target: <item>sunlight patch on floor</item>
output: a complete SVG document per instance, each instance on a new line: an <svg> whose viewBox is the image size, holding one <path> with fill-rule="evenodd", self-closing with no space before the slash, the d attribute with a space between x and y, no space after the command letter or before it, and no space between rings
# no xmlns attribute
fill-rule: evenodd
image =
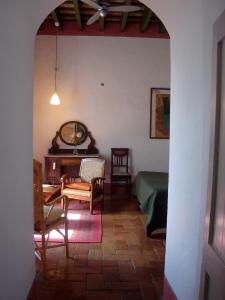
<svg viewBox="0 0 225 300"><path fill-rule="evenodd" d="M70 220L80 220L81 218L81 214L75 213L68 213L67 215L67 219Z"/></svg>

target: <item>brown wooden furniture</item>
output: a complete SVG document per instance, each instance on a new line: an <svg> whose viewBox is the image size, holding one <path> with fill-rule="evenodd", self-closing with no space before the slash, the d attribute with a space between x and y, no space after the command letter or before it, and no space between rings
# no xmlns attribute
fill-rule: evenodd
<svg viewBox="0 0 225 300"><path fill-rule="evenodd" d="M62 182L61 193L62 195L66 195L69 199L72 199L89 202L90 206L90 213L93 214L93 207L100 203L103 205L104 199L104 180L105 160L97 158L88 158L86 159L82 159L80 167L79 176L77 179L69 174L63 174L61 181Z"/></svg>
<svg viewBox="0 0 225 300"><path fill-rule="evenodd" d="M131 176L129 173L129 164L128 166L129 160L129 149L127 148L111 148L111 195L113 192L113 188L124 186L126 187L126 190L128 194L130 194L131 180Z"/></svg>
<svg viewBox="0 0 225 300"><path fill-rule="evenodd" d="M80 155L66 154L60 154L58 155L49 155L45 156L45 183L47 183L53 185L60 185L61 183L61 176L66 173L70 174L73 178L79 176L79 172L80 164L82 159L85 158L99 157L99 155L97 154Z"/></svg>
<svg viewBox="0 0 225 300"><path fill-rule="evenodd" d="M66 248L66 256L69 257L68 236L68 226L67 215L68 203L66 195L61 195L55 198L50 200L46 203L44 200L43 190L42 183L42 167L40 162L36 160L33 160L33 193L34 215L34 234L39 234L42 238L41 243L35 242L35 252L36 256L40 259L43 265L43 269L44 275L46 270L46 250L50 248L65 246ZM48 244L48 240L49 234L53 229L57 230L64 238L64 243L51 244L51 245ZM56 203L61 201L63 198L64 208L56 207L55 206ZM65 234L60 231L58 226L64 224ZM45 238L47 233L47 239Z"/></svg>
<svg viewBox="0 0 225 300"><path fill-rule="evenodd" d="M48 202L57 197L61 195L61 185L54 185L46 184L42 184L43 191L44 201L48 203Z"/></svg>
<svg viewBox="0 0 225 300"><path fill-rule="evenodd" d="M65 123L64 123L56 133L55 137L52 140L52 145L48 152L50 154L96 154L100 151L95 147L95 140L92 135L91 133L83 123L76 121L70 121ZM88 144L87 148L83 149L76 147L84 143L87 139L89 140L89 144ZM64 147L60 149L60 147L58 143L57 142L59 138L62 144L63 143L72 147L66 149Z"/></svg>

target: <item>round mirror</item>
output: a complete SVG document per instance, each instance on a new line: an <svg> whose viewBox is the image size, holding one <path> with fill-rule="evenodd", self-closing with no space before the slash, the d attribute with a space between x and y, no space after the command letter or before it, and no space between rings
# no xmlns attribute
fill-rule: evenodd
<svg viewBox="0 0 225 300"><path fill-rule="evenodd" d="M60 137L63 142L68 145L73 145L73 146L82 144L86 139L88 135L88 133L87 129L85 125L79 122L75 121L70 121L66 123L65 123L60 127L59 134Z"/></svg>

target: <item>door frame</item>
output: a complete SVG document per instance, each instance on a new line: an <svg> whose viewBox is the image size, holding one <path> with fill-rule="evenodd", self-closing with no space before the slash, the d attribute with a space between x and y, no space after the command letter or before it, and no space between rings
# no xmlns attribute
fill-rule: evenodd
<svg viewBox="0 0 225 300"><path fill-rule="evenodd" d="M222 59L222 45L221 41L225 38L225 9L223 12L213 25L213 41L212 72L212 82L211 105L210 143L209 162L208 180L207 197L204 231L204 242L202 266L201 274L200 299L207 299L207 296L209 284L209 277L207 273L207 269L211 274L215 274L219 281L219 284L224 285L225 280L222 269L218 268L219 264L219 257L214 252L210 244L212 235L211 224L214 218L215 208L215 204L213 200L213 196L216 192L217 175L218 167L219 136L220 132L220 118L221 96ZM211 259L215 259L218 263L214 264L210 263ZM221 273L221 277L217 275Z"/></svg>

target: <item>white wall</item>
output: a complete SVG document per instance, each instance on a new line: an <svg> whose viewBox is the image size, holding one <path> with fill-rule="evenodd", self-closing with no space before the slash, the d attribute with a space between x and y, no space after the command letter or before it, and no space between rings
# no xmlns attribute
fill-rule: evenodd
<svg viewBox="0 0 225 300"><path fill-rule="evenodd" d="M198 291L202 250L202 232L203 216L205 208L208 159L208 153L210 108L210 85L211 63L212 24L225 6L224 0L167 0L144 0L162 18L171 36L171 54L172 114L170 173L168 228L166 263L166 275L179 300L192 300L198 298ZM35 32L43 19L54 7L62 1L50 0L18 0L0 3L0 77L0 94L1 108L0 112L1 160L1 178L0 182L1 194L1 239L0 258L1 276L0 281L1 299L7 300L16 299L25 299L34 275L32 236L32 121L32 105L33 49Z"/></svg>
<svg viewBox="0 0 225 300"><path fill-rule="evenodd" d="M100 154L107 158L108 168L110 164L110 147L129 147L131 152L131 159L133 175L142 170L168 171L169 152L168 154L169 140L157 140L149 138L150 110L150 87L170 87L170 65L169 40L161 39L106 37L92 37L58 36L58 92L61 98L61 107L50 106L49 100L54 90L55 36L37 36L36 45L34 121L34 156L42 160L47 151L56 132L65 121L78 120L85 124L92 133L96 141Z"/></svg>
<svg viewBox="0 0 225 300"><path fill-rule="evenodd" d="M165 273L169 282L179 299L191 300L198 299L203 245L203 227L207 190L207 180L209 141L210 107L210 85L212 50L212 26L216 18L225 7L224 1L188 1L183 1L181 5L179 1L170 1L175 5L174 10L178 18L170 18L172 7L168 7L168 13L165 18L171 37L171 77L172 99L171 122L170 165L168 221L168 229ZM167 9L164 5L163 10L160 4L154 3L155 9L164 14Z"/></svg>
<svg viewBox="0 0 225 300"><path fill-rule="evenodd" d="M209 1L189 1L186 6L186 13L182 15L183 19L174 32L171 43L172 69L171 85L173 94L172 101L170 159L170 176L168 222L168 234L165 273L178 298L187 300L192 299L198 299L199 290L203 240L203 226L207 193L209 137L210 111L210 90L212 35L212 24L225 6L225 1L214 1L212 5Z"/></svg>
<svg viewBox="0 0 225 300"><path fill-rule="evenodd" d="M33 50L34 52L32 24L30 26L29 12L32 11L31 3L27 3L27 6L19 5L15 8L15 3L5 1L0 3L0 101L1 105L0 112L0 162L1 166L0 179L0 205L1 209L0 226L0 236L1 240L0 253L0 298L3 300L9 300L13 299L24 300L30 288L34 275L34 266L32 234L32 163L32 97L33 75Z"/></svg>

